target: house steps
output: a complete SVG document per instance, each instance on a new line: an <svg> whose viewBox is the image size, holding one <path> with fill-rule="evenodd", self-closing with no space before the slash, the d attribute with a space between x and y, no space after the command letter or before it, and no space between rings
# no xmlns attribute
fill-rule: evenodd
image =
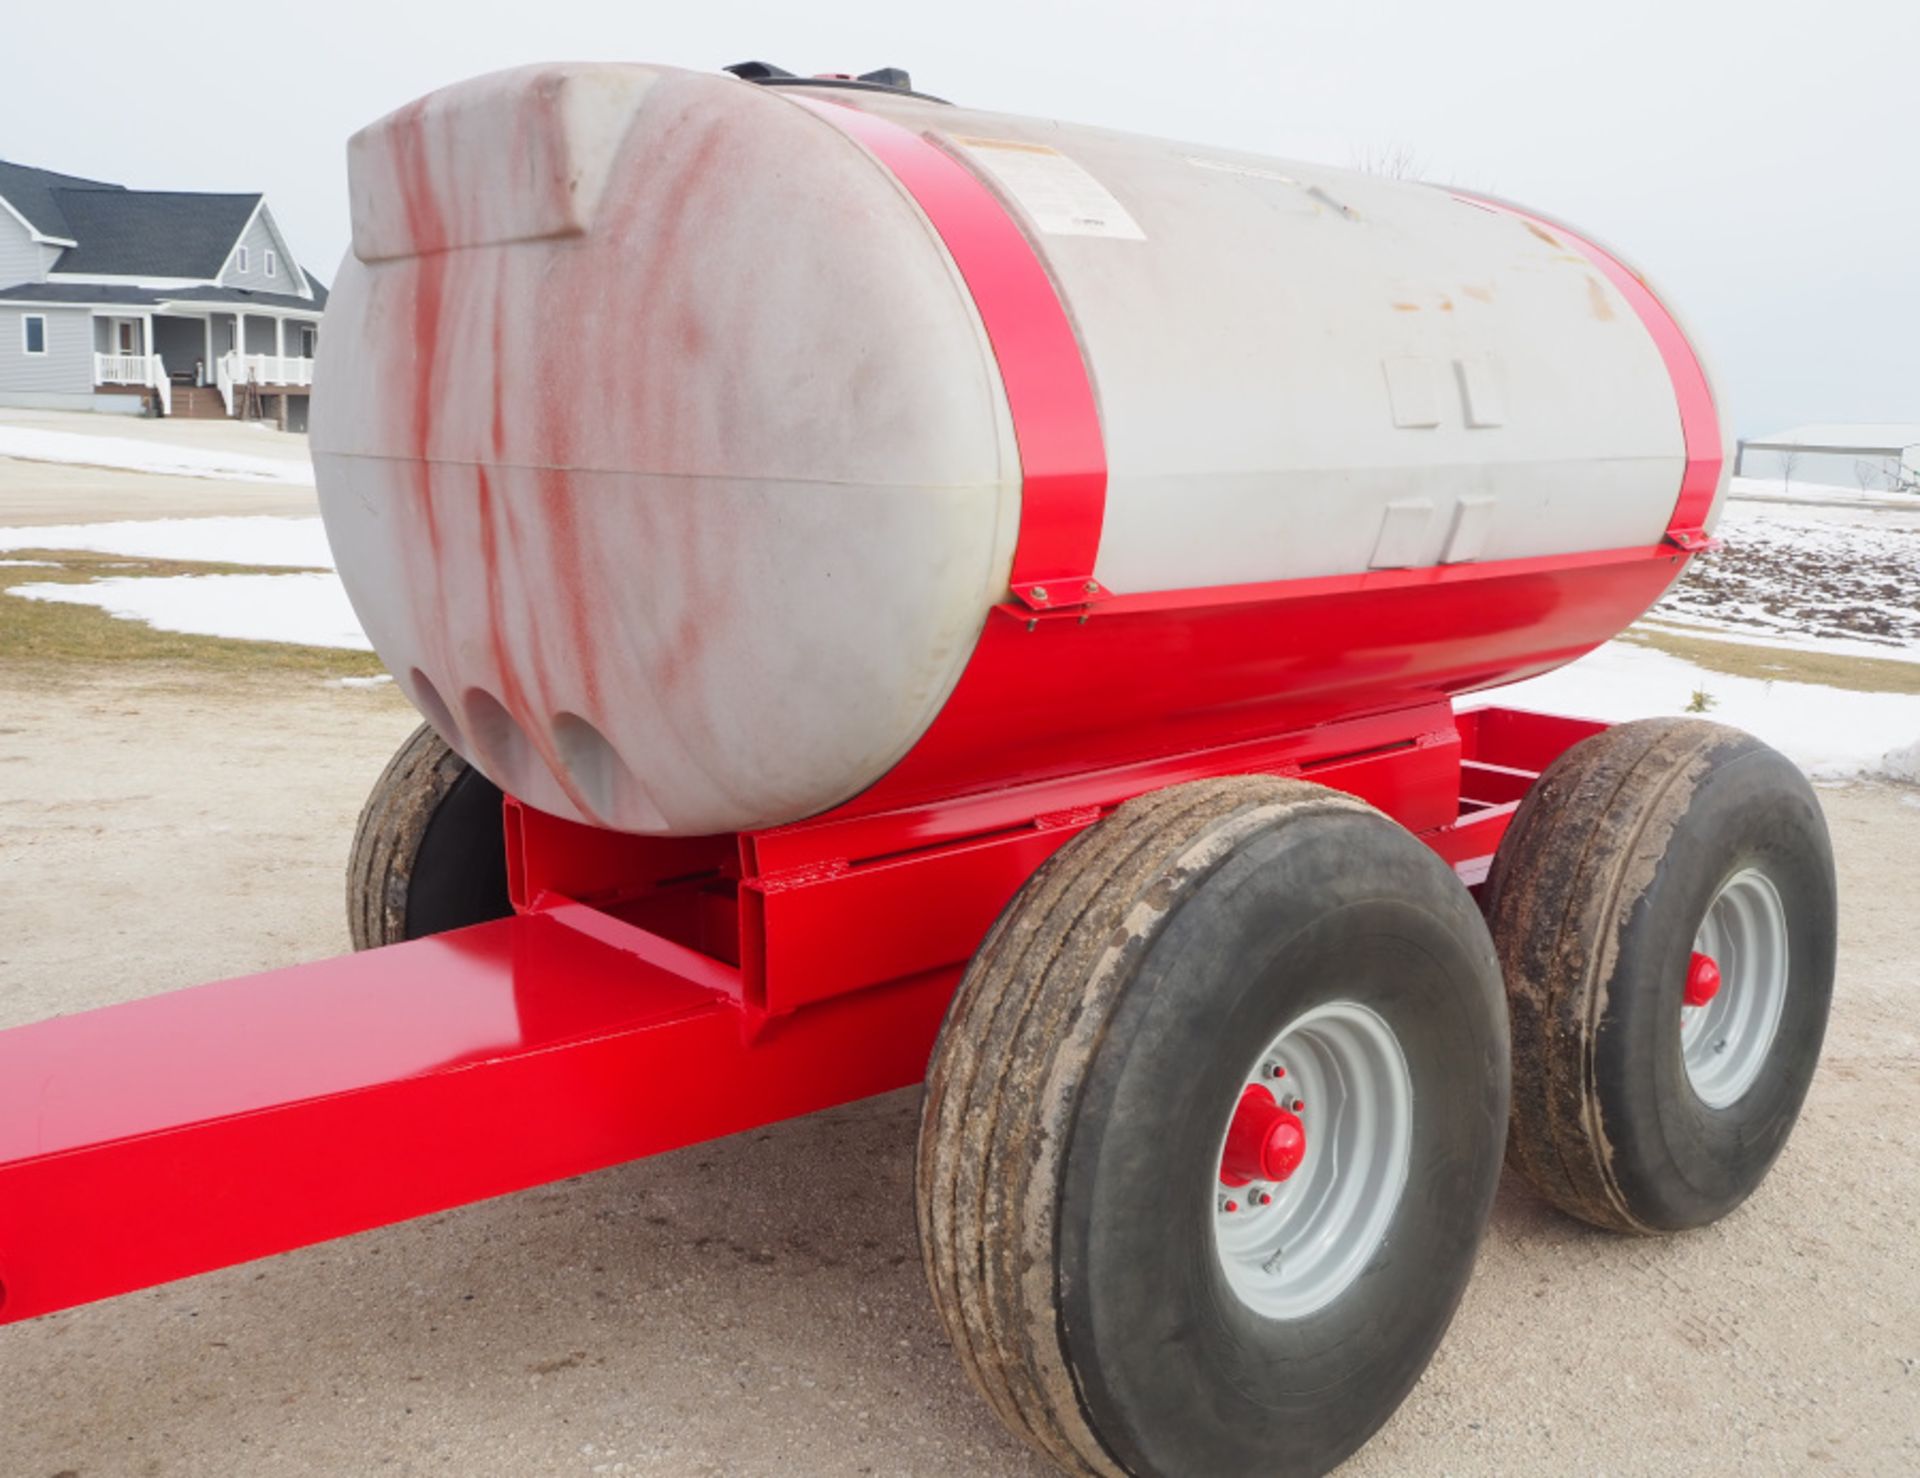
<svg viewBox="0 0 1920 1478"><path fill-rule="evenodd" d="M227 419L227 413L219 392L216 387L176 384L171 387L171 415L176 418L207 419Z"/></svg>

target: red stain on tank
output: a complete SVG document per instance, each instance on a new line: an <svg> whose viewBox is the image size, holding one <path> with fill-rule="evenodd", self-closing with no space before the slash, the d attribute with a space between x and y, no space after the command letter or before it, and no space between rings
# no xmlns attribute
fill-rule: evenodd
<svg viewBox="0 0 1920 1478"><path fill-rule="evenodd" d="M604 342L603 361L613 367L630 421L621 447L622 461L636 470L692 479L712 473L714 405L720 394L709 317L715 309L692 290L700 278L698 254L723 203L728 150L735 141L726 118L689 114L662 128L650 157L638 163L608 225L611 240L622 242L639 269L627 278L625 310L614 317L622 332ZM707 499L698 482L688 481L644 531L650 543L666 538L673 543L675 579L650 591L650 624L656 639L648 675L664 697L676 693L699 667L716 627L728 620L731 565L725 550L710 550L702 532ZM661 500L661 492L650 488L638 502ZM682 734L683 743L696 748L698 735Z"/></svg>
<svg viewBox="0 0 1920 1478"><path fill-rule="evenodd" d="M530 91L527 99L532 125L525 133L542 141L545 147L544 167L539 176L550 193L549 207L559 219L569 217L573 209L573 195L579 183L572 170L564 119L560 108L561 88L557 79L548 79L540 86Z"/></svg>
<svg viewBox="0 0 1920 1478"><path fill-rule="evenodd" d="M489 442L491 453L496 462L503 458L505 442L505 389L506 357L504 351L504 298L505 276L503 271L496 270L490 327L490 342L491 360L489 376L492 394Z"/></svg>
<svg viewBox="0 0 1920 1478"><path fill-rule="evenodd" d="M499 698L571 804L586 818L596 815L576 786L543 718L551 703L543 693L540 705L531 703L518 674L505 625L506 602L501 553L497 534L492 483L485 465L477 467L476 497L481 555L485 581L489 647L500 688Z"/></svg>
<svg viewBox="0 0 1920 1478"><path fill-rule="evenodd" d="M438 366L448 264L444 218L432 175L425 98L399 111L387 132L395 180L413 254L406 264L410 294L410 339L394 343L394 353L404 358L394 378L410 387L403 404L415 491L429 577L414 586L416 629L422 642L433 650L443 676L451 676L446 635L443 533L435 503L433 469L429 459L435 373Z"/></svg>

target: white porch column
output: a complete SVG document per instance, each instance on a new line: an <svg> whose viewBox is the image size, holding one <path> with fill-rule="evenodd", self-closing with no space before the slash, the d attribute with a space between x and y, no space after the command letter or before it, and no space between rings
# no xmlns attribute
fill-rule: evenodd
<svg viewBox="0 0 1920 1478"><path fill-rule="evenodd" d="M284 363L285 354L284 335L285 318L276 314L275 321L275 355L276 359L275 378L283 382L287 379Z"/></svg>
<svg viewBox="0 0 1920 1478"><path fill-rule="evenodd" d="M212 382L214 375L214 359L212 321L213 314L210 310L203 319L204 351L200 374L196 378L196 385L204 385Z"/></svg>
<svg viewBox="0 0 1920 1478"><path fill-rule="evenodd" d="M150 385L154 379L152 361L156 352L154 344L153 318L150 312L142 316L143 336L143 352L147 360L147 380Z"/></svg>

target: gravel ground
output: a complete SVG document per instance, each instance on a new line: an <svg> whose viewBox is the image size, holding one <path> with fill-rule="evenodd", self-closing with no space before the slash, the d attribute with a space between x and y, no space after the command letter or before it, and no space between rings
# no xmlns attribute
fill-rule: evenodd
<svg viewBox="0 0 1920 1478"><path fill-rule="evenodd" d="M152 475L77 465L36 462L0 457L0 526L67 524L76 520L75 508L85 508L88 521L192 517L231 514L313 515L318 509L312 489L200 478Z"/></svg>
<svg viewBox="0 0 1920 1478"><path fill-rule="evenodd" d="M0 1331L0 1478L281 1478L285 1475L1036 1475L1047 1471L991 1421L948 1352L922 1285L909 1196L916 1094L908 1092ZM1474 1284L1439 1356L1403 1410L1347 1470L1353 1473L1742 1473L1814 1466L1841 1473L1920 1472L1920 1033L1912 961L1920 955L1920 790L1859 786L1822 792L1835 833L1843 893L1841 980L1824 1062L1800 1130L1762 1192L1719 1226L1672 1241L1621 1240L1563 1220L1511 1181L1504 1187ZM416 720L390 689L329 687L316 679L127 662L108 669L23 667L0 656L0 1027L345 950L341 879L354 815L373 777ZM313 509L301 490L0 462L0 523Z"/></svg>
<svg viewBox="0 0 1920 1478"><path fill-rule="evenodd" d="M0 1476L455 1474L1041 1474L971 1395L944 1345L921 1282L909 1198L915 1094L906 1092L612 1171L0 1330ZM1348 1470L1355 1473L1750 1472L1815 1464L1848 1474L1920 1470L1920 1039L1910 964L1920 950L1920 791L1861 786L1823 792L1838 844L1845 904L1840 991L1824 1064L1799 1133L1761 1194L1720 1226L1669 1242L1623 1240L1573 1225L1508 1183L1472 1289L1439 1357L1405 1408ZM414 718L389 692L148 668L50 680L0 666L0 1024L342 951L341 871L351 822L366 787Z"/></svg>

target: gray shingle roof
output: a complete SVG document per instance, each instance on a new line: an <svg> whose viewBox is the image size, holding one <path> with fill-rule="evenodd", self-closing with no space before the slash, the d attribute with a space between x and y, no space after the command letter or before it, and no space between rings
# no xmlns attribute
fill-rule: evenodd
<svg viewBox="0 0 1920 1478"><path fill-rule="evenodd" d="M45 302L65 304L102 304L150 306L159 300L160 290L127 285L111 285L79 283L35 282L0 288L0 301L21 302Z"/></svg>
<svg viewBox="0 0 1920 1478"><path fill-rule="evenodd" d="M72 191L119 192L122 186L62 174L0 160L0 194L40 235L65 240L77 240L59 198L62 193Z"/></svg>
<svg viewBox="0 0 1920 1478"><path fill-rule="evenodd" d="M327 300L327 289L309 274L308 281L315 296L309 300L297 295L221 287L200 287L158 292L158 298L167 301L186 303L227 303L309 309L323 309Z"/></svg>
<svg viewBox="0 0 1920 1478"><path fill-rule="evenodd" d="M78 243L62 251L52 266L53 273L144 278L215 279L225 267L230 251L262 201L262 195L128 190L121 186L0 160L0 196L41 235ZM170 294L180 301L201 293L200 301L257 302L264 306L316 307L325 305L326 290L310 272L305 274L315 296L311 300L292 295L205 288ZM74 284L41 297L42 301L141 303L155 300L81 295Z"/></svg>
<svg viewBox="0 0 1920 1478"><path fill-rule="evenodd" d="M79 245L64 251L52 269L57 273L112 274L189 278L215 278L261 198L260 194L230 195L149 191L60 189L52 192Z"/></svg>
<svg viewBox="0 0 1920 1478"><path fill-rule="evenodd" d="M315 296L311 300L292 295L219 287L197 287L185 289L150 288L135 285L46 282L22 284L0 289L0 302L35 302L64 304L151 307L167 303L193 304L212 307L227 306L296 309L312 312L324 309L327 297L325 287L310 277Z"/></svg>

